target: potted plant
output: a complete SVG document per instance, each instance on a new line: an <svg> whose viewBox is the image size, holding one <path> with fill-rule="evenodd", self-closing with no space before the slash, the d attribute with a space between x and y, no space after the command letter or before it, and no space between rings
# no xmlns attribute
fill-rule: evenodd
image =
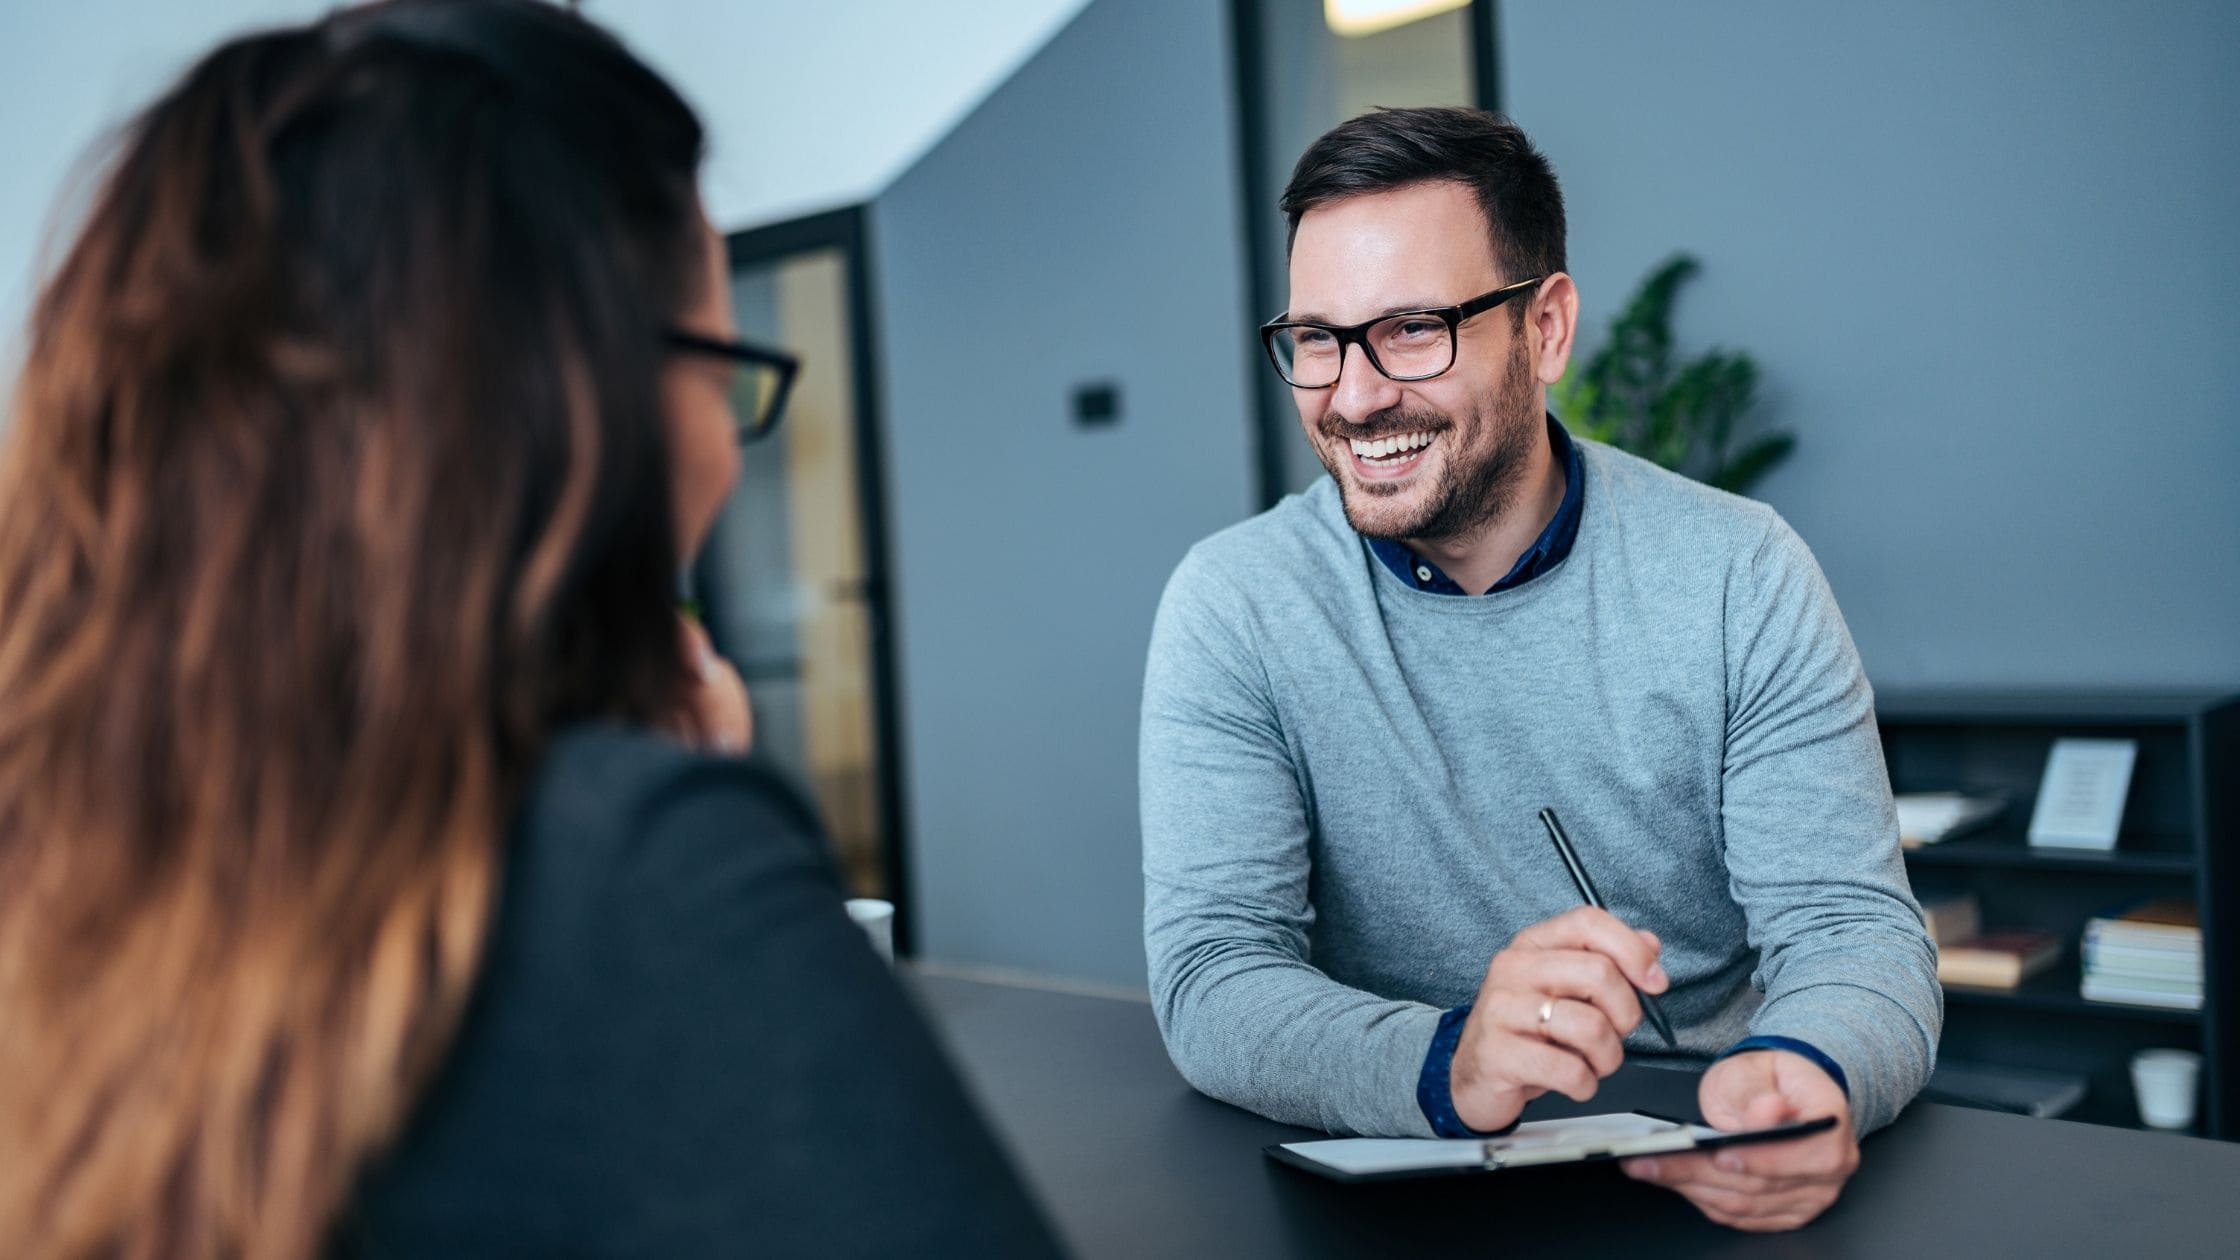
<svg viewBox="0 0 2240 1260"><path fill-rule="evenodd" d="M1679 253L1654 269L1611 323L1604 344L1582 363L1577 357L1551 395L1559 415L1580 435L1610 444L1722 489L1741 494L1790 453L1796 438L1784 430L1746 435L1742 422L1755 401L1758 368L1748 354L1714 349L1690 360L1674 361L1670 318L1677 290L1699 267L1694 257Z"/></svg>

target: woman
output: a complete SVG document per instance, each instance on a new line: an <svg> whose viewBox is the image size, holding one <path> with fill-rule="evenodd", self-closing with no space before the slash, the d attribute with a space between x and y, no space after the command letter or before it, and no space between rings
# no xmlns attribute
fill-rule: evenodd
<svg viewBox="0 0 2240 1260"><path fill-rule="evenodd" d="M0 478L0 1237L11 1255L37 1257L1049 1252L1050 1238L919 1021L851 923L809 820L787 792L740 760L692 751L659 730L735 746L745 734L735 681L698 672L674 614L673 577L703 536L736 471L728 362L706 350L731 335L720 250L694 195L701 129L672 90L596 28L534 0L394 0L220 47L135 122L78 238L39 301Z"/></svg>

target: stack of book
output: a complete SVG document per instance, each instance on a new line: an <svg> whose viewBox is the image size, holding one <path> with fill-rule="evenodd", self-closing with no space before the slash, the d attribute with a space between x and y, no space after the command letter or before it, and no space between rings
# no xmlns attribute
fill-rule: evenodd
<svg viewBox="0 0 2240 1260"><path fill-rule="evenodd" d="M2050 933L2028 929L1982 933L1980 908L1973 894L1923 899L1923 921L1938 949L1937 977L1943 984L1985 988L2011 989L2057 962L2062 954L2061 939Z"/></svg>
<svg viewBox="0 0 2240 1260"><path fill-rule="evenodd" d="M2086 999L2181 1009L2200 1009L2203 999L2203 953L2197 907L2187 898L2169 898L2145 903L2116 916L2092 918L2087 924L2082 941L2083 973L2081 993Z"/></svg>

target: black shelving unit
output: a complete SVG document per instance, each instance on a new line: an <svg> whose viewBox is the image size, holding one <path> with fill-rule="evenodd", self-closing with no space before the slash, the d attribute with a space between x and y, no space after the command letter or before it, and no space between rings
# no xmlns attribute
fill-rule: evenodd
<svg viewBox="0 0 2240 1260"><path fill-rule="evenodd" d="M2240 810L2240 695L2217 691L2007 691L1888 692L1878 696L1877 715L1894 791L1999 792L2010 802L1998 825L1979 833L1906 851L1909 874L1920 897L1973 891L1981 903L1986 929L2033 928L2055 932L2066 944L2059 964L2010 990L1949 987L1942 1055L1955 1059L2074 1073L2087 1079L2087 1094L2068 1119L2131 1126L2139 1123L2127 1069L2132 1052L2154 1046L2188 1047L2203 1055L2203 1094L2194 1132L2228 1140L2240 1138ZM2083 999L2079 942L2086 919L2154 897L2189 896L2200 907L2205 965L2204 1003L2200 1010L2179 1010ZM2024 834L2052 741L2067 737L2133 739L2140 746L2117 846L2112 852L2033 849Z"/></svg>

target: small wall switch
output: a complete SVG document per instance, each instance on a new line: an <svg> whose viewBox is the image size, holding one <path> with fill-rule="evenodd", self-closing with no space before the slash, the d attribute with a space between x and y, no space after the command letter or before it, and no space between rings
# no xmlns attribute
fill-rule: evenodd
<svg viewBox="0 0 2240 1260"><path fill-rule="evenodd" d="M1117 382L1104 381L1087 383L1075 387L1072 396L1073 419L1079 428L1111 427L1117 423L1120 415L1120 391Z"/></svg>

